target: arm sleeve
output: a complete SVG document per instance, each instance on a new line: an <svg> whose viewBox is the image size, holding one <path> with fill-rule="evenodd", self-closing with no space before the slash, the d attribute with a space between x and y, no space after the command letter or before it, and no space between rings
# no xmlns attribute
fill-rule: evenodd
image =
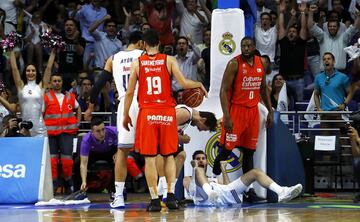
<svg viewBox="0 0 360 222"><path fill-rule="evenodd" d="M110 81L112 77L110 72L103 70L98 80L95 84L91 91L90 96L90 102L94 104L96 103L98 95L102 89L105 85L107 81Z"/></svg>

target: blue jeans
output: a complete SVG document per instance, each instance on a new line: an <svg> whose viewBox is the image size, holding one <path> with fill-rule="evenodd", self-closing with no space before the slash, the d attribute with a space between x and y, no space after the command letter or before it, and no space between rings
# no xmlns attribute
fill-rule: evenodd
<svg viewBox="0 0 360 222"><path fill-rule="evenodd" d="M89 64L87 64L89 59L90 59L90 55L91 53L95 53L94 50L94 43L87 42L84 50L83 59L83 64L86 68L87 67L93 68L94 67L94 63L95 59L93 57L92 60Z"/></svg>
<svg viewBox="0 0 360 222"><path fill-rule="evenodd" d="M291 89L295 94L296 98L295 97L295 101L303 101L303 90L305 86L303 77L299 79L295 80L287 80L286 83L287 87Z"/></svg>

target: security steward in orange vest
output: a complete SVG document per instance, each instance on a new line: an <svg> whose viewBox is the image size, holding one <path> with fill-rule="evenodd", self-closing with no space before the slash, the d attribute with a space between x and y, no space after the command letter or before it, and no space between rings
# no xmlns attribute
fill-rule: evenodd
<svg viewBox="0 0 360 222"><path fill-rule="evenodd" d="M81 118L81 110L79 105L75 98L75 94L68 92L62 93L62 85L63 83L62 76L58 74L52 75L50 80L51 84L51 90L44 95L44 106L43 108L45 125L46 125L48 133L50 150L52 175L55 192L63 181L66 195L73 191L72 173L73 163L72 155L73 147L73 138L76 136ZM62 179L59 174L58 170L58 164L61 160L62 170ZM76 115L73 114L75 110Z"/></svg>

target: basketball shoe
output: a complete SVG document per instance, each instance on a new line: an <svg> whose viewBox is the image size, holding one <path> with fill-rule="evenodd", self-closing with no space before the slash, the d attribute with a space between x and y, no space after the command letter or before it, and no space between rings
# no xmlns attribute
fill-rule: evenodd
<svg viewBox="0 0 360 222"><path fill-rule="evenodd" d="M297 184L297 185L289 187L284 187L283 191L278 195L278 202L286 202L290 200L295 198L296 197L300 194L302 190L302 186L301 184Z"/></svg>
<svg viewBox="0 0 360 222"><path fill-rule="evenodd" d="M113 201L113 202L110 203L110 206L113 208L124 208L125 206L124 200L124 196L122 195L116 195Z"/></svg>

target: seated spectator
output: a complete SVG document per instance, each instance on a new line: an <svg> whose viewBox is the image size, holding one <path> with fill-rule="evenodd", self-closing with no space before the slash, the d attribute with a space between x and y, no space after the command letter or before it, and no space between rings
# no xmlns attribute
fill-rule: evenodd
<svg viewBox="0 0 360 222"><path fill-rule="evenodd" d="M279 97L279 94L285 82L285 81L284 77L280 74L276 74L273 79L272 81L271 88L270 98L272 106L275 109L273 110L277 110L278 101ZM287 88L287 93L288 101L287 99L288 105L288 110L290 110L292 99L293 97L291 93L291 89Z"/></svg>
<svg viewBox="0 0 360 222"><path fill-rule="evenodd" d="M77 100L81 109L82 112L85 112L87 109L88 105L90 101L90 92L92 88L92 84L93 85L90 79L89 78L85 78L81 80L80 89L80 93L77 98Z"/></svg>

